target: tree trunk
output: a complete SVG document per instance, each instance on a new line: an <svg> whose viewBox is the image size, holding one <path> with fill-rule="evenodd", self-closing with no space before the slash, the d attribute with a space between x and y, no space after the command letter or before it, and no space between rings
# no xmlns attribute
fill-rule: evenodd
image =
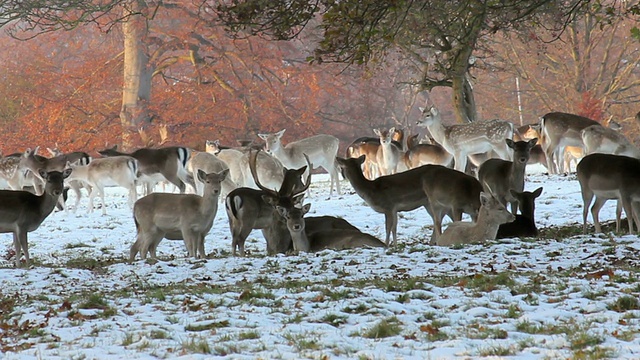
<svg viewBox="0 0 640 360"><path fill-rule="evenodd" d="M457 121L459 123L469 123L477 120L477 116L476 105L472 86L466 76L455 76L452 80L452 99Z"/></svg>
<svg viewBox="0 0 640 360"><path fill-rule="evenodd" d="M130 15L123 24L124 44L124 76L122 105L120 115L122 130L122 145L126 150L133 147L138 143L135 139L139 129L150 123L150 115L148 107L151 93L151 81L153 70L149 63L149 59L145 43L148 31L146 20L140 13L144 8L144 2L133 0L125 11L125 16Z"/></svg>

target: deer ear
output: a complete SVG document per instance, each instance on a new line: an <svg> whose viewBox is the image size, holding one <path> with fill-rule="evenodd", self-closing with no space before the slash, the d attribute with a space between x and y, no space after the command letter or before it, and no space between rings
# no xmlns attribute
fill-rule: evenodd
<svg viewBox="0 0 640 360"><path fill-rule="evenodd" d="M44 179L46 179L48 175L47 176L47 172L43 169L39 168L41 169L38 169L38 174Z"/></svg>
<svg viewBox="0 0 640 360"><path fill-rule="evenodd" d="M376 135L381 136L381 134L380 130L376 128L377 129L373 129L373 131Z"/></svg>
<svg viewBox="0 0 640 360"><path fill-rule="evenodd" d="M284 129L280 131L275 134L279 137L282 137L286 130L287 129Z"/></svg>
<svg viewBox="0 0 640 360"><path fill-rule="evenodd" d="M309 204L305 204L302 208L302 211L303 215L307 214L309 212L311 205L311 203L307 203Z"/></svg>
<svg viewBox="0 0 640 360"><path fill-rule="evenodd" d="M419 111L422 113L424 113L425 109L425 107L419 107Z"/></svg>
<svg viewBox="0 0 640 360"><path fill-rule="evenodd" d="M511 139L507 139L509 138L505 139L505 141L508 147L509 147L513 149L515 145L514 141Z"/></svg>
<svg viewBox="0 0 640 360"><path fill-rule="evenodd" d="M534 139L529 140L528 146L529 148L533 148L537 143L538 139L536 138L532 138Z"/></svg>
<svg viewBox="0 0 640 360"><path fill-rule="evenodd" d="M287 211L284 207L280 206L277 206L275 207L281 217L286 218Z"/></svg>
<svg viewBox="0 0 640 360"><path fill-rule="evenodd" d="M480 193L480 197L481 205L486 207L490 200L490 197L493 195L483 192Z"/></svg>
<svg viewBox="0 0 640 360"><path fill-rule="evenodd" d="M202 169L198 169L197 174L197 179L204 183L205 181L206 183L206 174Z"/></svg>
<svg viewBox="0 0 640 360"><path fill-rule="evenodd" d="M258 138L259 137L264 140L267 140L268 134L258 134Z"/></svg>
<svg viewBox="0 0 640 360"><path fill-rule="evenodd" d="M63 172L62 174L63 178L64 179L65 179L70 176L70 175L72 172L72 168L66 168Z"/></svg>
<svg viewBox="0 0 640 360"><path fill-rule="evenodd" d="M229 173L230 170L228 168L226 169L225 169L219 173L218 174L219 178L220 176L220 181L224 181L227 177Z"/></svg>
<svg viewBox="0 0 640 360"><path fill-rule="evenodd" d="M541 195L543 188L544 187L540 187L534 191L533 194L535 198L539 197Z"/></svg>
<svg viewBox="0 0 640 360"><path fill-rule="evenodd" d="M359 164L363 164L365 162L366 156L367 155L361 155L361 156L357 158L357 160Z"/></svg>

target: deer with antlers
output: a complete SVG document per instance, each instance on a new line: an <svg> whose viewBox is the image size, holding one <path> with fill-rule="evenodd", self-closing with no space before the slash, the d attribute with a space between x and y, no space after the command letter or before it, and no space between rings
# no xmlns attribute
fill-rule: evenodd
<svg viewBox="0 0 640 360"><path fill-rule="evenodd" d="M290 207L300 202L303 195L310 185L311 174L307 170L311 165L307 157L307 165L297 169L287 169L282 182L278 191L265 187L260 181L256 165L259 152L249 151L249 168L256 184L260 190L244 187L233 190L227 197L225 205L232 237L232 252L234 256L239 252L240 256L245 256L245 240L253 229L261 229L267 244L267 254L286 253L292 245L296 251L309 251L305 244L293 242L285 223L276 209L277 206ZM302 183L301 176L307 171L306 183Z"/></svg>

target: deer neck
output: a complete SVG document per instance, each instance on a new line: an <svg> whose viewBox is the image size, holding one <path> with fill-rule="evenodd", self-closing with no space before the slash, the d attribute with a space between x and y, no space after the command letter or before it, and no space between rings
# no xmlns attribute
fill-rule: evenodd
<svg viewBox="0 0 640 360"><path fill-rule="evenodd" d="M510 176L511 184L517 185L517 188L513 188L517 191L521 191L524 189L519 187L524 185L524 181L525 173L526 163L521 163L514 160L512 163Z"/></svg>
<svg viewBox="0 0 640 360"><path fill-rule="evenodd" d="M437 120L428 125L427 127L433 138L437 143L444 146L444 144L446 137L446 128L442 123L440 120Z"/></svg>
<svg viewBox="0 0 640 360"><path fill-rule="evenodd" d="M355 191L361 196L367 196L370 191L371 185L373 181L366 178L363 173L362 170L358 169L349 168L345 171L345 175L352 185Z"/></svg>
<svg viewBox="0 0 640 360"><path fill-rule="evenodd" d="M199 206L201 214L210 215L211 217L215 217L218 207L219 195L209 191L210 192L205 192L204 196L200 200L200 206Z"/></svg>
<svg viewBox="0 0 640 360"><path fill-rule="evenodd" d="M495 220L491 219L488 208L481 207L478 216L474 230L475 238L483 241L496 238L499 226L499 224L495 222Z"/></svg>
<svg viewBox="0 0 640 360"><path fill-rule="evenodd" d="M51 190L45 187L44 193L38 197L38 205L37 209L39 210L41 216L46 217L51 213L58 202L59 196L52 195L50 192Z"/></svg>

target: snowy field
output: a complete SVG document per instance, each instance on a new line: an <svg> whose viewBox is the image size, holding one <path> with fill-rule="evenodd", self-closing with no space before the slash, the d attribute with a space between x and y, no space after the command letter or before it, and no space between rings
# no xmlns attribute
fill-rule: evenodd
<svg viewBox="0 0 640 360"><path fill-rule="evenodd" d="M207 260L188 259L182 242L165 240L159 245L159 261L127 263L129 248L135 239L135 229L124 190L108 189L106 217L98 210L88 215L85 197L76 213L54 212L37 231L29 234L29 246L34 265L31 269L13 269L11 235L0 233L0 359L149 359L162 358L199 359L223 358L240 359L557 359L640 358L640 311L638 306L640 245L636 236L612 234L580 235L582 203L576 176L550 176L532 173L527 177L526 190L545 187L536 209L537 225L543 229L541 239L511 239L451 249L428 245L433 222L424 209L400 214L397 248L384 251L369 249L269 257L260 231L253 231L247 243L248 257L231 257L231 242L225 210L221 203L213 228L206 239ZM341 216L362 230L384 239L384 215L373 212L343 180L344 195L328 197L328 176L314 176L310 198L311 214ZM601 212L603 222L614 219L615 203L610 201Z"/></svg>

